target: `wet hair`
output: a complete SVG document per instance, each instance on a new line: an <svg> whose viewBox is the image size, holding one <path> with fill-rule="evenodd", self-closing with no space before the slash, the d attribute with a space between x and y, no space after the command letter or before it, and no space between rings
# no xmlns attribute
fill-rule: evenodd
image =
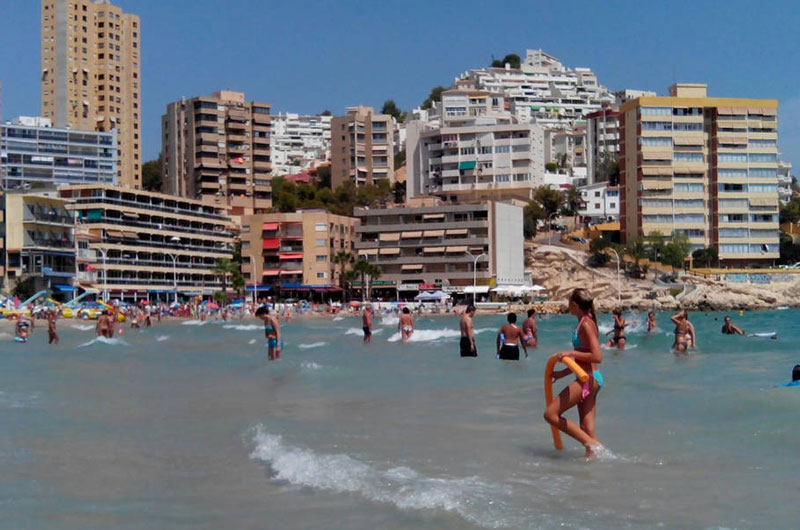
<svg viewBox="0 0 800 530"><path fill-rule="evenodd" d="M465 312L467 313L474 312L476 309L474 305L470 304L471 305L468 305Z"/></svg>
<svg viewBox="0 0 800 530"><path fill-rule="evenodd" d="M517 321L517 317L515 313L509 313L507 316L507 321L512 324L516 323Z"/></svg>
<svg viewBox="0 0 800 530"><path fill-rule="evenodd" d="M266 307L262 306L257 309L255 315L256 317L260 317L263 315L268 315L270 310Z"/></svg>
<svg viewBox="0 0 800 530"><path fill-rule="evenodd" d="M589 313L594 321L597 322L594 306L594 299L589 291L584 288L575 288L570 296L569 301L575 303L582 310Z"/></svg>
<svg viewBox="0 0 800 530"><path fill-rule="evenodd" d="M527 312L528 317L531 317L536 314L536 312L535 308L529 308Z"/></svg>
<svg viewBox="0 0 800 530"><path fill-rule="evenodd" d="M792 381L800 381L800 364L793 366L792 377Z"/></svg>
<svg viewBox="0 0 800 530"><path fill-rule="evenodd" d="M655 316L655 313L653 311L649 311L648 314L648 316Z"/></svg>
<svg viewBox="0 0 800 530"><path fill-rule="evenodd" d="M724 318L725 322L726 321L730 320L731 317L726 315Z"/></svg>
<svg viewBox="0 0 800 530"><path fill-rule="evenodd" d="M406 314L410 314L410 311L408 307L404 307L403 309L403 313Z"/></svg>
<svg viewBox="0 0 800 530"><path fill-rule="evenodd" d="M613 315L622 316L622 310L618 308L617 308L612 311L612 313Z"/></svg>

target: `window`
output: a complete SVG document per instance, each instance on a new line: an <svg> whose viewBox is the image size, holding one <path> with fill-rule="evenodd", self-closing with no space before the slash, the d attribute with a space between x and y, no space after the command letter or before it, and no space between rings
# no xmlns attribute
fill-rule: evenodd
<svg viewBox="0 0 800 530"><path fill-rule="evenodd" d="M685 207L690 208L704 208L704 201L701 199L675 199L675 208L681 208Z"/></svg>
<svg viewBox="0 0 800 530"><path fill-rule="evenodd" d="M726 238L748 238L748 228L719 228L719 236Z"/></svg>
<svg viewBox="0 0 800 530"><path fill-rule="evenodd" d="M719 223L738 223L745 222L746 214L719 214Z"/></svg>
<svg viewBox="0 0 800 530"><path fill-rule="evenodd" d="M474 147L464 147L460 149L460 154L463 155L468 155L476 153Z"/></svg>
<svg viewBox="0 0 800 530"><path fill-rule="evenodd" d="M495 149L495 153L509 153L510 151L510 146L506 145L501 145L503 146L496 146Z"/></svg>
<svg viewBox="0 0 800 530"><path fill-rule="evenodd" d="M747 154L741 153L743 154L733 153L718 153L718 161L722 162L747 163Z"/></svg>
<svg viewBox="0 0 800 530"><path fill-rule="evenodd" d="M318 247L323 247L327 246L327 239L316 239L315 241L315 245Z"/></svg>
<svg viewBox="0 0 800 530"><path fill-rule="evenodd" d="M773 154L751 153L749 156L749 161L753 163L770 163L777 162L777 154L771 153Z"/></svg>
<svg viewBox="0 0 800 530"><path fill-rule="evenodd" d="M777 178L777 168L773 169L759 168L751 168L749 172L750 176L753 177Z"/></svg>
<svg viewBox="0 0 800 530"><path fill-rule="evenodd" d="M612 202L610 203L609 204L609 208L612 209L616 208L616 203Z"/></svg>
<svg viewBox="0 0 800 530"><path fill-rule="evenodd" d="M751 222L777 222L777 216L774 214L751 214L750 218Z"/></svg>
<svg viewBox="0 0 800 530"><path fill-rule="evenodd" d="M673 115L678 116L702 116L702 108L678 108L673 108Z"/></svg>
<svg viewBox="0 0 800 530"><path fill-rule="evenodd" d="M719 208L726 209L742 208L747 209L749 206L747 199L719 199L718 204Z"/></svg>
<svg viewBox="0 0 800 530"><path fill-rule="evenodd" d="M703 127L703 123L675 123L673 126L673 130L680 131L702 131Z"/></svg>
<svg viewBox="0 0 800 530"><path fill-rule="evenodd" d="M749 146L758 147L777 147L777 140L773 139L749 139L748 142Z"/></svg>
<svg viewBox="0 0 800 530"><path fill-rule="evenodd" d="M327 278L327 272L323 271L324 272L318 272L317 271L316 276L318 279L322 279Z"/></svg>
<svg viewBox="0 0 800 530"><path fill-rule="evenodd" d="M668 116L672 115L672 108L668 107L640 107L640 114L643 116Z"/></svg>
<svg viewBox="0 0 800 530"><path fill-rule="evenodd" d="M642 199L642 206L649 208L672 208L672 199Z"/></svg>
<svg viewBox="0 0 800 530"><path fill-rule="evenodd" d="M752 184L751 182L748 186L750 192L755 193L777 193L777 184Z"/></svg>
<svg viewBox="0 0 800 530"><path fill-rule="evenodd" d="M703 192L704 190L704 185L701 183L675 183L673 186L673 191L678 193Z"/></svg>
<svg viewBox="0 0 800 530"><path fill-rule="evenodd" d="M719 183L719 192L747 192L747 185L743 184L727 183Z"/></svg>
<svg viewBox="0 0 800 530"><path fill-rule="evenodd" d="M727 177L747 177L747 169L739 169L719 168L718 171L718 175L720 178Z"/></svg>
<svg viewBox="0 0 800 530"><path fill-rule="evenodd" d="M651 122L641 122L642 131L643 130L667 131L672 130L673 126L672 122Z"/></svg>
<svg viewBox="0 0 800 530"><path fill-rule="evenodd" d="M316 223L315 226L315 231L320 232L320 231L323 232L327 230L327 224L325 223Z"/></svg>
<svg viewBox="0 0 800 530"><path fill-rule="evenodd" d="M673 155L673 160L677 162L684 162L701 163L705 160L702 153L691 153L675 152Z"/></svg>
<svg viewBox="0 0 800 530"><path fill-rule="evenodd" d="M316 262L320 263L321 262L327 262L328 256L326 255L317 255L316 258Z"/></svg>
<svg viewBox="0 0 800 530"><path fill-rule="evenodd" d="M640 140L642 146L655 147L671 147L673 144L673 139L670 137L641 137Z"/></svg>

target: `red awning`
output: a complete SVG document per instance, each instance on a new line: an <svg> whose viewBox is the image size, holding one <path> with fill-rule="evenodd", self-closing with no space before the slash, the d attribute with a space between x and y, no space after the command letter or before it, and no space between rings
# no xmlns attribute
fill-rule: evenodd
<svg viewBox="0 0 800 530"><path fill-rule="evenodd" d="M278 229L278 223L263 223L262 228L262 230L267 231L273 231Z"/></svg>
<svg viewBox="0 0 800 530"><path fill-rule="evenodd" d="M303 257L303 253L282 253L279 257L280 260L293 260L302 259Z"/></svg>
<svg viewBox="0 0 800 530"><path fill-rule="evenodd" d="M263 249L268 250L275 250L279 248L280 242L278 238L264 238L263 241Z"/></svg>
<svg viewBox="0 0 800 530"><path fill-rule="evenodd" d="M267 269L263 271L263 276L277 276L281 273L279 269Z"/></svg>

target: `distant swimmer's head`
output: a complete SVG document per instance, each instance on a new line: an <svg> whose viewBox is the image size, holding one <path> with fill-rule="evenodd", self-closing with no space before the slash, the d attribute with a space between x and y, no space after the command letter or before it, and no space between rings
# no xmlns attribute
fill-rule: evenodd
<svg viewBox="0 0 800 530"><path fill-rule="evenodd" d="M731 320L729 316L725 316L724 319L724 323L726 324L730 324L731 322Z"/></svg>
<svg viewBox="0 0 800 530"><path fill-rule="evenodd" d="M800 381L800 365L796 365L793 367L792 376L792 381Z"/></svg>
<svg viewBox="0 0 800 530"><path fill-rule="evenodd" d="M588 290L583 288L575 288L572 293L569 300L569 305L577 308L584 312L590 312L593 316L595 312L594 305L594 298Z"/></svg>
<svg viewBox="0 0 800 530"><path fill-rule="evenodd" d="M649 311L648 313L648 317L655 317L655 313L653 311Z"/></svg>
<svg viewBox="0 0 800 530"><path fill-rule="evenodd" d="M622 316L622 310L618 308L617 308L612 311L612 313L613 315L618 316Z"/></svg>
<svg viewBox="0 0 800 530"><path fill-rule="evenodd" d="M475 313L476 309L474 305L470 304L471 305L468 305L465 312L466 312L466 314L472 315Z"/></svg>
<svg viewBox="0 0 800 530"><path fill-rule="evenodd" d="M403 309L403 313L406 314L410 314L410 311L408 307L404 307Z"/></svg>
<svg viewBox="0 0 800 530"><path fill-rule="evenodd" d="M267 307L261 306L263 307L259 307L256 311L255 316L260 318L261 317L269 314L269 310Z"/></svg>
<svg viewBox="0 0 800 530"><path fill-rule="evenodd" d="M536 313L536 312L535 308L529 308L527 312L527 316L530 317L534 316Z"/></svg>
<svg viewBox="0 0 800 530"><path fill-rule="evenodd" d="M514 313L510 313L507 315L507 319L508 323L513 324L517 322L517 315Z"/></svg>

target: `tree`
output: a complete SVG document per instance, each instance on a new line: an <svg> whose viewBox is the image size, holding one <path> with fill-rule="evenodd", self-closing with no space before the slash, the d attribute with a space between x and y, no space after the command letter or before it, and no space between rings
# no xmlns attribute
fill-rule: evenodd
<svg viewBox="0 0 800 530"><path fill-rule="evenodd" d="M688 256L691 245L688 238L685 234L678 232L673 232L672 240L664 246L663 253L662 262L672 267L673 269L682 267L685 259Z"/></svg>
<svg viewBox="0 0 800 530"><path fill-rule="evenodd" d="M316 179L319 187L331 189L331 168L330 164L318 167L316 171Z"/></svg>
<svg viewBox="0 0 800 530"><path fill-rule="evenodd" d="M349 300L352 300L352 285L355 280L359 278L359 274L356 270L349 269L345 271L344 277L344 281L347 287L348 297Z"/></svg>
<svg viewBox="0 0 800 530"><path fill-rule="evenodd" d="M388 179L379 179L375 188L375 199L380 207L386 207L393 193L392 185Z"/></svg>
<svg viewBox="0 0 800 530"><path fill-rule="evenodd" d="M394 195L394 202L397 204L402 204L405 202L406 194L406 184L398 181L394 183L393 193Z"/></svg>
<svg viewBox="0 0 800 530"><path fill-rule="evenodd" d="M617 186L619 183L619 172L620 174L618 158L616 154L609 154L598 165L596 171L596 181L608 181L610 186Z"/></svg>
<svg viewBox="0 0 800 530"><path fill-rule="evenodd" d="M371 264L362 258L359 258L354 264L352 268L360 277L360 283L361 289L362 301L366 301L366 276L370 273L371 269Z"/></svg>
<svg viewBox="0 0 800 530"><path fill-rule="evenodd" d="M367 300L371 300L371 292L373 281L377 281L381 277L382 271L378 265L374 264L369 264L367 271L368 282L367 293Z"/></svg>
<svg viewBox="0 0 800 530"><path fill-rule="evenodd" d="M639 274L642 269L640 265L641 260L647 257L648 252L643 239L644 238L638 237L628 243L624 248L624 253L626 254L634 260L635 270L636 274Z"/></svg>
<svg viewBox="0 0 800 530"><path fill-rule="evenodd" d="M142 166L142 186L145 191L160 191L163 183L162 170L162 160L160 156L155 160L147 161Z"/></svg>
<svg viewBox="0 0 800 530"><path fill-rule="evenodd" d="M716 249L712 247L707 247L709 248L697 249L692 252L693 264L698 267L704 267L706 268L714 266L718 259L718 253Z"/></svg>
<svg viewBox="0 0 800 530"><path fill-rule="evenodd" d="M26 300L35 294L34 278L29 276L29 277L19 280L15 284L14 288L12 290L12 294L21 300Z"/></svg>
<svg viewBox="0 0 800 530"><path fill-rule="evenodd" d="M397 170L401 167L405 165L406 161L406 151L407 150L403 149L397 153L394 157L394 169Z"/></svg>
<svg viewBox="0 0 800 530"><path fill-rule="evenodd" d="M345 273L347 265L352 264L353 260L353 255L349 252L344 250L340 250L333 256L333 263L340 266L340 270L339 279L340 287L344 292L345 284L345 280L346 276Z"/></svg>
<svg viewBox="0 0 800 530"><path fill-rule="evenodd" d="M447 88L442 86L437 86L432 88L429 95L424 101L421 106L422 110L430 109L433 105L433 103L441 101L441 95L443 91L447 90Z"/></svg>
<svg viewBox="0 0 800 530"><path fill-rule="evenodd" d="M563 202L563 195L557 190L544 186L539 186L534 193L534 198L544 209L547 213L548 217L559 211Z"/></svg>
<svg viewBox="0 0 800 530"><path fill-rule="evenodd" d="M800 219L800 200L796 199L793 199L787 203L780 206L779 217L779 221L781 224L786 223L797 223Z"/></svg>
<svg viewBox="0 0 800 530"><path fill-rule="evenodd" d="M659 261L665 242L664 235L659 231L653 231L645 238L650 257L654 261Z"/></svg>
<svg viewBox="0 0 800 530"><path fill-rule="evenodd" d="M577 215L578 211L583 203L583 199L580 190L574 187L566 189L565 196L565 202L564 211L565 215Z"/></svg>
<svg viewBox="0 0 800 530"><path fill-rule="evenodd" d="M510 68L519 69L521 64L521 60L519 55L512 53L507 55L502 59L496 59L491 62L491 67L500 68L504 68L506 63L510 64Z"/></svg>
<svg viewBox="0 0 800 530"><path fill-rule="evenodd" d="M385 100L381 110L381 114L390 115L395 118L398 122L402 122L403 113L401 109L398 107L393 99Z"/></svg>
<svg viewBox="0 0 800 530"><path fill-rule="evenodd" d="M330 110L326 109L320 113L320 116L332 116L332 112Z"/></svg>
<svg viewBox="0 0 800 530"><path fill-rule="evenodd" d="M547 172L551 172L552 173L556 172L558 168L558 164L554 162L549 162L545 164L545 168Z"/></svg>
<svg viewBox="0 0 800 530"><path fill-rule="evenodd" d="M537 231L538 221L547 218L547 213L539 203L535 200L531 200L523 209L523 225L524 237L529 238L535 237Z"/></svg>
<svg viewBox="0 0 800 530"><path fill-rule="evenodd" d="M222 282L222 291L226 299L227 297L227 280L228 276L234 274L237 269L237 265L231 260L227 258L220 258L212 270L212 273L220 278Z"/></svg>

